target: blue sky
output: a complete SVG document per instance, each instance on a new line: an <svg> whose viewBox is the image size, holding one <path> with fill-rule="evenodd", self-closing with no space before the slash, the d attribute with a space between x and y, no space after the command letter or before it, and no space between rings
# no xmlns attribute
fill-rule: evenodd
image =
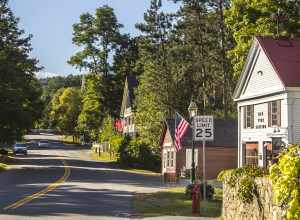
<svg viewBox="0 0 300 220"><path fill-rule="evenodd" d="M109 5L114 9L120 23L124 24L124 28L120 31L124 33L129 33L132 35L136 35L137 31L134 26L138 22L143 21L144 12L149 8L150 0L10 0L9 4L15 15L15 16L20 18L19 27L25 30L26 34L33 34L32 44L33 50L31 55L39 59L41 65L45 67L44 71L61 75L79 73L76 69L66 63L70 56L78 50L72 43L72 24L79 22L79 17L82 13L87 12L94 13L96 8L105 5ZM166 0L163 1L165 11L175 11L178 6L171 2Z"/></svg>

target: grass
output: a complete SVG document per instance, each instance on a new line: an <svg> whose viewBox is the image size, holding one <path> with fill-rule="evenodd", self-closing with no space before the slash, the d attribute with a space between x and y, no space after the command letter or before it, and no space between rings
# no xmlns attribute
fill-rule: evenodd
<svg viewBox="0 0 300 220"><path fill-rule="evenodd" d="M91 157L94 160L98 160L104 162L109 162L113 163L120 168L128 171L128 172L140 174L157 176L162 174L148 170L135 168L122 166L121 165L117 163L117 157L114 155L112 154L111 156L109 152L101 152L100 157L97 152L96 154L93 148L92 150Z"/></svg>
<svg viewBox="0 0 300 220"><path fill-rule="evenodd" d="M185 187L179 187L177 188L172 188L167 190L154 193L140 194L136 194L133 203L135 211L140 215L147 217L152 217L165 215L174 216L193 216L192 211L192 200L185 196ZM221 217L222 202L218 196L210 201L203 202L202 200L200 203L200 216L207 217Z"/></svg>
<svg viewBox="0 0 300 220"><path fill-rule="evenodd" d="M0 163L0 172L5 171L8 167L6 164Z"/></svg>
<svg viewBox="0 0 300 220"><path fill-rule="evenodd" d="M110 155L110 153L108 152L101 152L100 157L97 152L96 154L93 149L92 152L91 156L93 160L96 160L108 162L116 162L117 160L117 159L114 155Z"/></svg>
<svg viewBox="0 0 300 220"><path fill-rule="evenodd" d="M159 173L147 170L141 169L131 168L127 168L125 169L129 171L129 172L141 174L150 175L156 176L158 175L162 175Z"/></svg>

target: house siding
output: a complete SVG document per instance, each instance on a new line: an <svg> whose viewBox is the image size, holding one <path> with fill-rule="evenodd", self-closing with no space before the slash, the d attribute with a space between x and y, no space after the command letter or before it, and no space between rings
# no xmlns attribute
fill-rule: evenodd
<svg viewBox="0 0 300 220"><path fill-rule="evenodd" d="M206 179L215 179L222 170L227 169L232 169L237 167L237 160L238 156L236 147L226 147L210 146L206 148ZM186 149L182 149L182 150L176 153L176 173L172 171L164 169L162 173L164 178L164 182L172 182L177 181L180 175L182 168L186 166ZM197 176L200 177L203 175L203 150L201 145L198 149L198 165L196 168ZM166 148L164 152L168 151Z"/></svg>
<svg viewBox="0 0 300 220"><path fill-rule="evenodd" d="M300 91L296 92L290 92L288 95L288 101L286 104L286 108L289 108L288 115L289 129L291 130L290 139L290 143L293 144L300 144Z"/></svg>
<svg viewBox="0 0 300 220"><path fill-rule="evenodd" d="M264 158L260 156L264 155L263 144L265 142L271 142L273 137L280 137L286 144L290 143L288 132L288 107L288 98L287 93L276 95L271 95L267 97L263 98L259 98L238 103L238 107L241 108L241 114L239 122L241 126L239 136L239 157L241 158L239 161L239 166L244 165L243 144L251 142L258 142L258 154L260 158L258 161L258 166L265 166ZM268 122L269 115L268 108L268 102L280 100L280 113L281 125L269 127ZM254 105L254 128L244 128L244 111L246 105ZM261 128L262 124L266 126L266 128ZM265 122L260 122L262 118ZM275 128L280 130L274 131ZM300 120L299 122L299 130L300 128ZM299 103L299 109L300 107L300 101ZM263 116L260 116L262 112Z"/></svg>
<svg viewBox="0 0 300 220"><path fill-rule="evenodd" d="M225 169L231 169L237 167L237 160L238 156L237 153L238 149L237 146L237 132L236 123L230 120L226 121L218 119L215 120L215 140L212 142L207 142L206 155L206 167L208 179L215 179L220 172ZM190 128L185 135L182 142L182 149L178 152L176 152L173 142L174 136L174 119L167 119L164 124L160 141L162 156L162 174L164 182L171 182L178 181L181 175L182 170L186 170L190 171L191 167L192 135L192 131ZM197 167L198 178L202 175L202 142L194 142L195 150L195 163ZM168 169L164 162L167 161L167 151L172 151L176 153L175 162L176 166L172 169Z"/></svg>
<svg viewBox="0 0 300 220"><path fill-rule="evenodd" d="M255 65L251 68L251 72L249 76L250 77L247 82L245 88L242 93L240 97L241 99L272 93L285 90L284 89L284 87L282 83L274 69L271 64L268 58L262 49L260 47L257 57L255 57L256 61L253 65Z"/></svg>

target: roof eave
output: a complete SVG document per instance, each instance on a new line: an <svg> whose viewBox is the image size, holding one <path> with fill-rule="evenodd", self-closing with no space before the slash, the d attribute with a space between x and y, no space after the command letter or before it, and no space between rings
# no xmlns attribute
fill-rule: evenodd
<svg viewBox="0 0 300 220"><path fill-rule="evenodd" d="M250 50L247 56L246 62L244 66L239 79L236 87L233 94L233 99L234 101L238 100L240 96L243 89L243 86L247 78L248 74L245 73L249 72L249 70L251 67L252 62L251 61L255 55L258 50L259 46L258 41L256 37L254 37L253 42L251 46Z"/></svg>
<svg viewBox="0 0 300 220"><path fill-rule="evenodd" d="M287 86L282 79L281 74L280 76L279 71L274 63L265 47L264 47L262 42L261 41L261 37L256 37L258 43L266 55L268 59L276 73L283 86L286 88Z"/></svg>

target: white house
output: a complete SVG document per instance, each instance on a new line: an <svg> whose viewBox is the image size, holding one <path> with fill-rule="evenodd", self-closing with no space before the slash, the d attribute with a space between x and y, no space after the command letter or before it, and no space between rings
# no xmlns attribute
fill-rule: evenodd
<svg viewBox="0 0 300 220"><path fill-rule="evenodd" d="M126 79L124 87L122 103L121 107L120 116L122 120L123 133L124 135L128 135L134 137L136 134L136 130L134 122L134 105L133 107L134 101L134 89L138 86L138 82L135 76L127 76Z"/></svg>
<svg viewBox="0 0 300 220"><path fill-rule="evenodd" d="M300 39L277 39L270 37L255 37L249 53L243 70L234 93L234 99L237 103L238 113L238 155L238 166L242 166L246 164L254 164L262 167L274 162L281 148L289 144L300 143Z"/></svg>

